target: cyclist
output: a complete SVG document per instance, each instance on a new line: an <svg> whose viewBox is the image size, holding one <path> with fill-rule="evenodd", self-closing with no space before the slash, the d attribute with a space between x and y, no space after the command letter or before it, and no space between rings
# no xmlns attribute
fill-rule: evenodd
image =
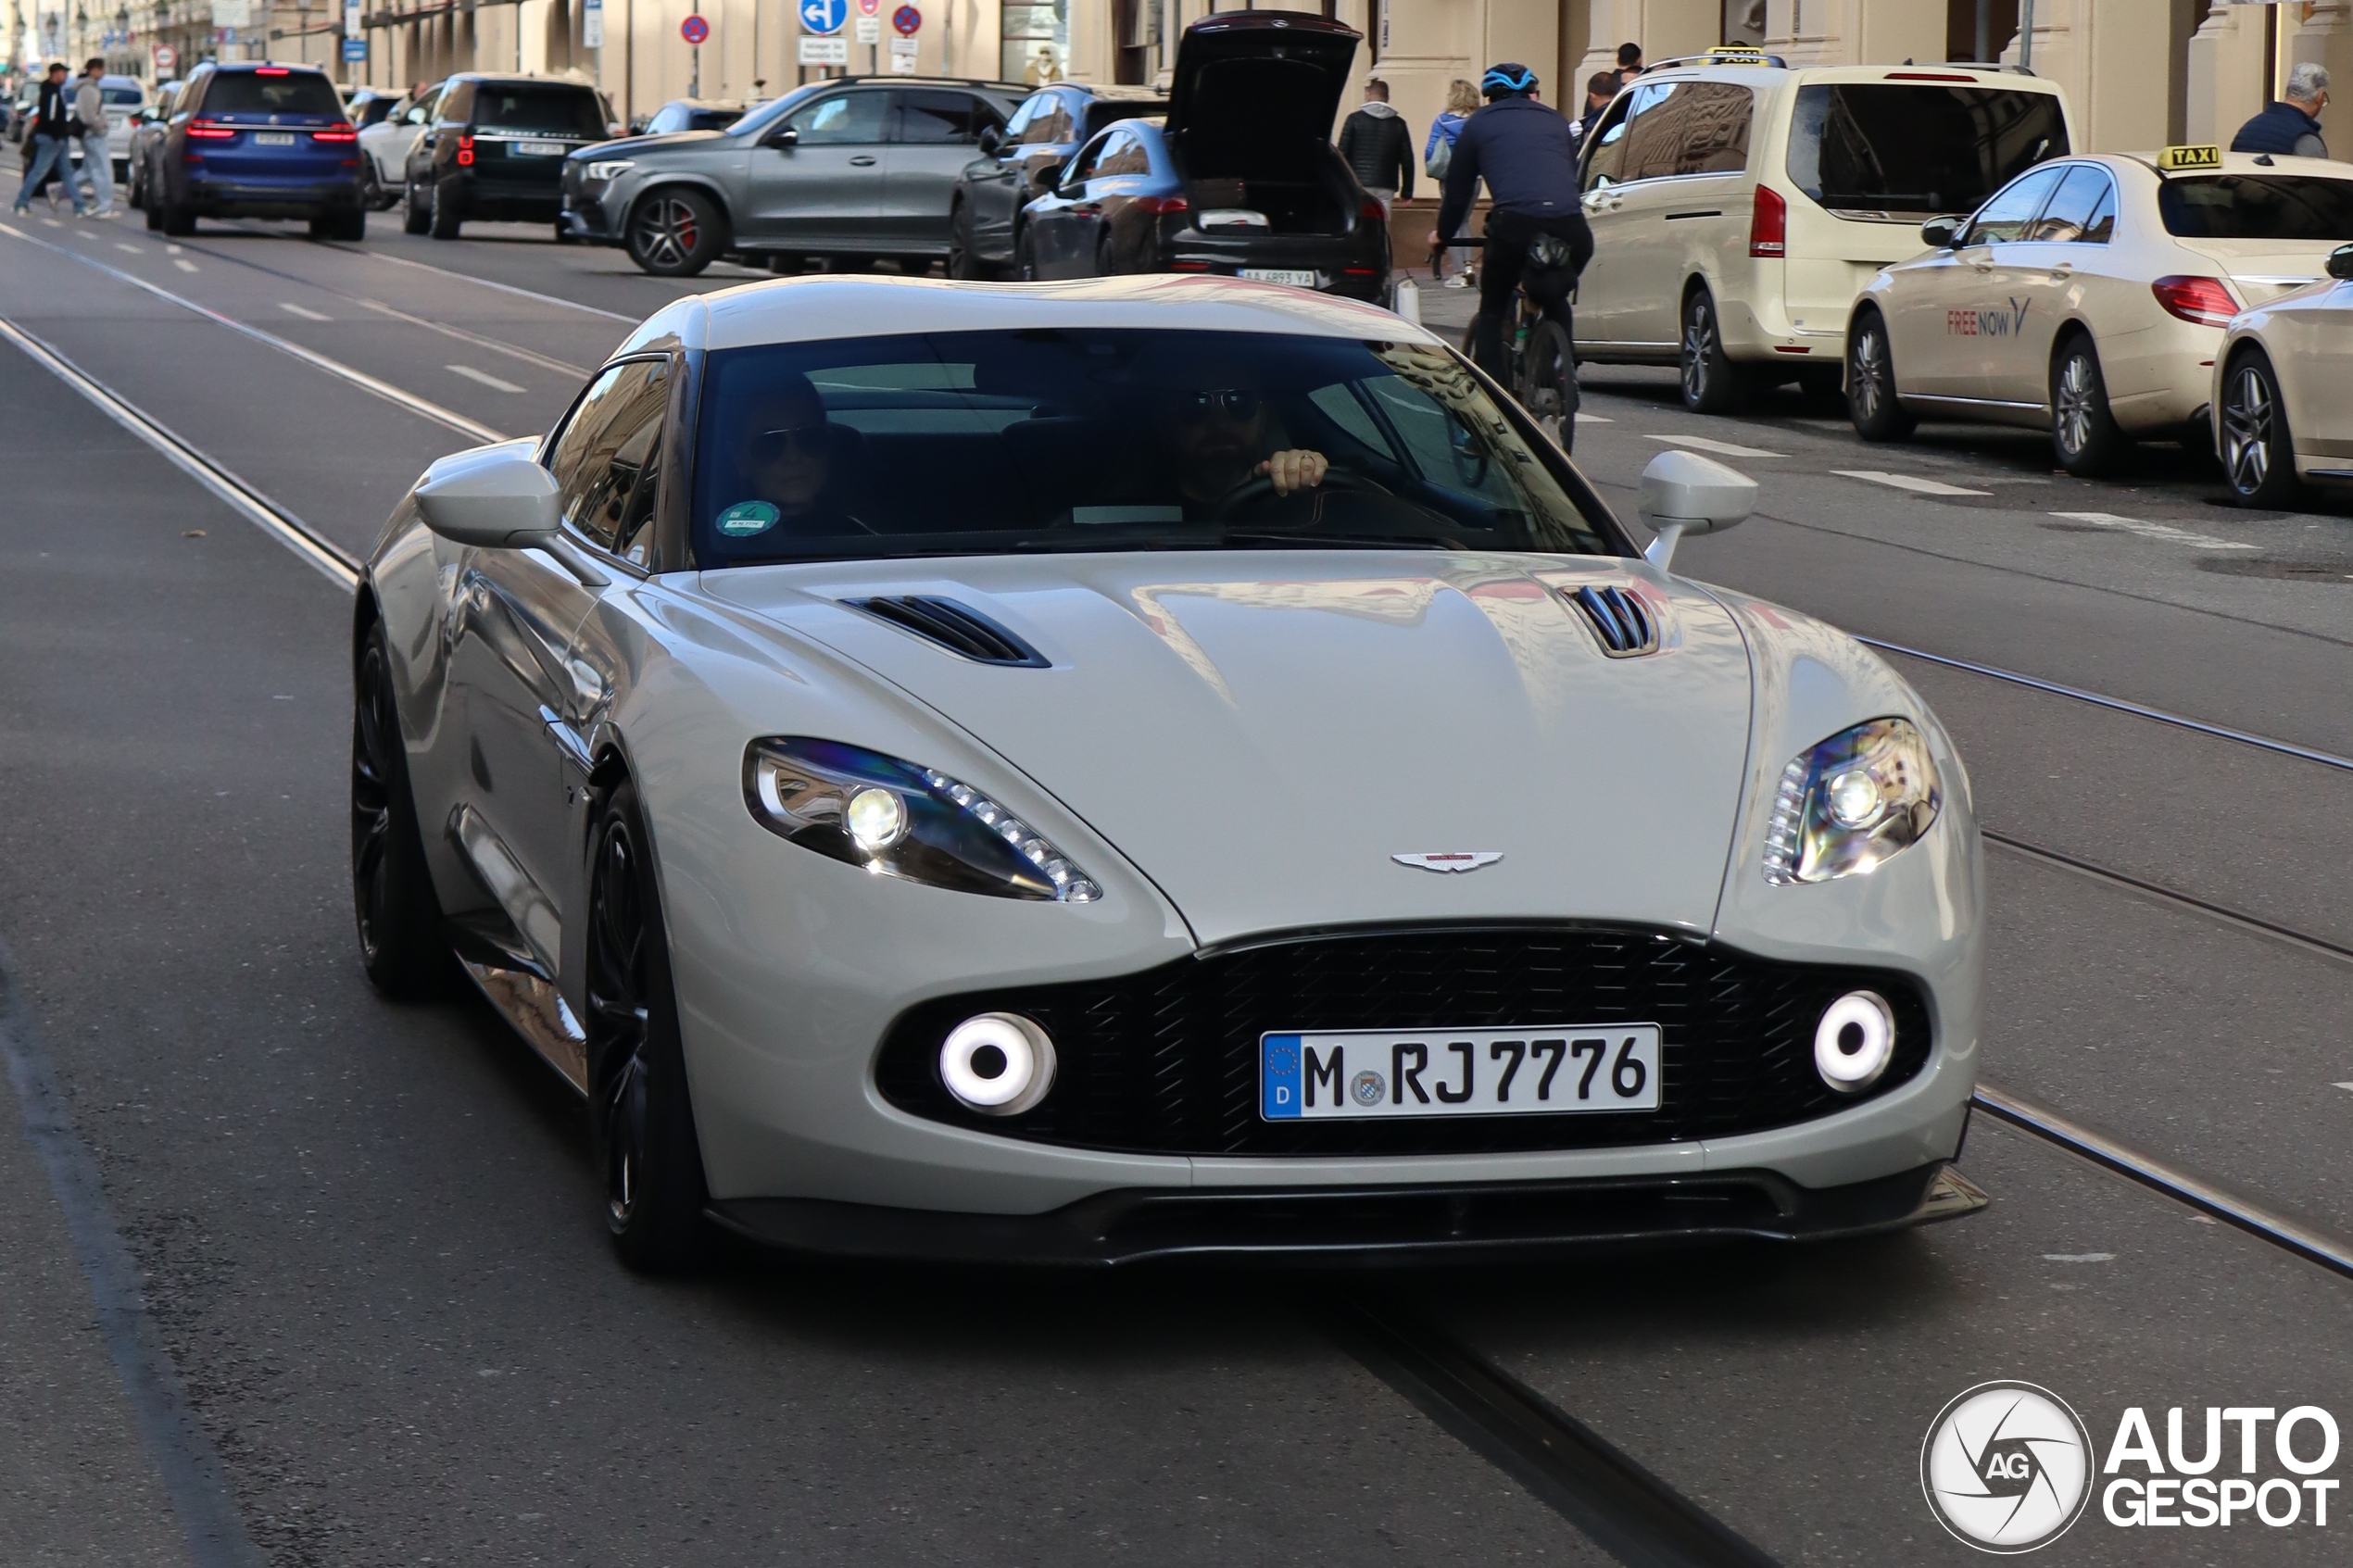
<svg viewBox="0 0 2353 1568"><path fill-rule="evenodd" d="M1539 271L1547 285L1537 302L1567 327L1567 294L1592 253L1593 241L1579 200L1576 132L1570 121L1538 99L1539 77L1523 65L1508 62L1491 67L1479 84L1488 103L1463 124L1447 171L1433 247L1453 238L1467 216L1482 178L1493 201L1486 224L1485 259L1479 270L1480 307L1472 328L1471 351L1475 362L1506 386L1511 383L1506 339L1513 330L1516 292L1529 267L1531 246L1541 250ZM1573 375L1564 392L1574 400Z"/></svg>

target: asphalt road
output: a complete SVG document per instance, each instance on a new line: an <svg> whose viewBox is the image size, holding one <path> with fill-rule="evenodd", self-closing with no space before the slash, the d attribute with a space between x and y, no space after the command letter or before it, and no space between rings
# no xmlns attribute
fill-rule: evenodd
<svg viewBox="0 0 2353 1568"><path fill-rule="evenodd" d="M1518 1379L1766 1556L1793 1564L1968 1562L1920 1499L1919 1443L1944 1401L1986 1378L2029 1379L2071 1401L2103 1456L2123 1411L2208 1406L2321 1406L2353 1420L2353 1281L1981 1112L1962 1167L1995 1201L1970 1220L1862 1245L1365 1276L1170 1269L1105 1279L832 1265L745 1255L689 1282L639 1281L610 1260L574 1102L482 1005L385 1006L355 964L346 884L347 600L343 591L16 348L0 344L0 1029L26 1132L0 1141L0 1174L25 1200L0 1211L0 1555L22 1563L1611 1562L1600 1529L1363 1344L1350 1325L1365 1306ZM2353 773L1919 659L1897 659L1959 738L1993 845L1987 1082L2327 1236L2353 1236L2347 1125L2353 1113ZM2057 474L2031 435L1931 425L1909 447L1870 448L1793 395L1738 420L1684 416L1661 372L1590 369L1577 458L1626 512L1651 454L1703 441L1765 487L1757 519L1682 548L1680 568L1894 643L2339 755L2353 754L2353 515L2239 513L2188 453L2151 448L2128 480L2090 485ZM480 433L542 431L634 320L689 287L639 277L620 257L491 224L459 245L408 238L380 215L365 245L316 245L267 225L207 226L193 241L37 217L0 224L0 316L355 556L418 470ZM2334 1562L2342 1522L2145 1533L2106 1524L2096 1504L2050 1557L2079 1562ZM1977 494L1920 494L1865 471Z"/></svg>

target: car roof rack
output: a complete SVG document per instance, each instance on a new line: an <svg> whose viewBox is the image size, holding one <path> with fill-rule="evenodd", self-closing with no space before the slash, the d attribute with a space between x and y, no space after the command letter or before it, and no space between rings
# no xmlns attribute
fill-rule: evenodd
<svg viewBox="0 0 2353 1568"><path fill-rule="evenodd" d="M1674 57L1644 67L1643 75L1672 69L1717 66L1790 69L1785 57L1757 50L1728 50L1720 53L1705 53Z"/></svg>

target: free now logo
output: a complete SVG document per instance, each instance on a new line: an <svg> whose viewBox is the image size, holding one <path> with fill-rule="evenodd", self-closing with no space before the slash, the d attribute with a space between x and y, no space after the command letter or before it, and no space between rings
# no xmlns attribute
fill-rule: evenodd
<svg viewBox="0 0 2353 1568"><path fill-rule="evenodd" d="M2014 336L2020 333L2032 300L2012 298L2007 301L2007 308L1985 307L1971 309L1947 309L1947 335L1995 337Z"/></svg>

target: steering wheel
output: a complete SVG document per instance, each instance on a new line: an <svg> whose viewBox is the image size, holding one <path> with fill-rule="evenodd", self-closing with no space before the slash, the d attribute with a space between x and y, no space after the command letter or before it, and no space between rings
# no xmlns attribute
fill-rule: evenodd
<svg viewBox="0 0 2353 1568"><path fill-rule="evenodd" d="M1274 494L1275 486L1272 475L1252 475L1228 490L1214 505L1212 513L1214 519L1222 521L1237 510ZM1369 477L1331 467L1327 470L1321 484L1290 492L1293 496L1310 495L1318 489L1343 489L1392 496L1393 493Z"/></svg>

